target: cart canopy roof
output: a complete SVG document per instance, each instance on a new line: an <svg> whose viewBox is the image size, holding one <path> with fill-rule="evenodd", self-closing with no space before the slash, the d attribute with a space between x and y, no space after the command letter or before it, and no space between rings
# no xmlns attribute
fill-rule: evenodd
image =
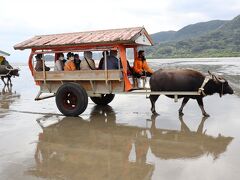
<svg viewBox="0 0 240 180"><path fill-rule="evenodd" d="M1 50L0 51L0 56L10 56L10 54Z"/></svg>
<svg viewBox="0 0 240 180"><path fill-rule="evenodd" d="M85 32L65 33L61 34L43 35L39 35L27 40L20 43L14 46L14 49L24 50L25 49L51 49L64 48L64 47L68 48L80 46L93 46L116 45L116 44L123 45L127 45L131 46L144 45L148 46L153 45L153 41L147 32L144 27L137 27L133 28L113 29L106 30L90 31Z"/></svg>

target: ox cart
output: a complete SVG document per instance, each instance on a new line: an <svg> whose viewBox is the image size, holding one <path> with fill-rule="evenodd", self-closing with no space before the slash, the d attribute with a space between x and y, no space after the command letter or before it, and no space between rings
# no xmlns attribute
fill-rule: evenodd
<svg viewBox="0 0 240 180"><path fill-rule="evenodd" d="M153 41L143 26L135 28L113 29L109 30L93 31L73 33L46 35L39 35L25 41L14 46L14 49L18 50L31 49L31 51L28 62L29 68L37 85L40 86L40 91L34 100L41 100L52 97L55 97L57 106L61 113L67 116L77 116L84 112L88 104L88 96L96 104L106 105L114 99L115 94L129 94L158 95L162 94L167 95L173 95L176 102L179 95L200 95L202 91L194 92L175 92L171 91L169 92L157 91L151 92L150 88L145 87L133 89L133 85L130 81L132 77L128 76L127 71L127 53L128 49L132 49L135 58L137 55L138 46L149 46L153 45ZM119 55L120 64L123 65L118 69L110 70L106 68L101 70L87 70L65 71L46 71L43 64L43 71L36 71L34 68L34 55L41 54L55 54L55 61L56 59L56 54L61 53L74 52L78 53L86 51L92 51L102 53L111 50L117 50ZM104 63L107 68L106 53L105 55Z"/></svg>

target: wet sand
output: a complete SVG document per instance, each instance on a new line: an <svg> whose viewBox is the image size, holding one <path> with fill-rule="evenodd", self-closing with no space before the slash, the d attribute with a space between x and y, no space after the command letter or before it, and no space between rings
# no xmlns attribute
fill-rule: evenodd
<svg viewBox="0 0 240 180"><path fill-rule="evenodd" d="M166 68L170 67L193 68L206 72L210 70L221 74L228 79L235 91L235 95L227 95L221 98L217 94L204 98L205 110L212 116L204 119L196 102L191 99L184 110L185 114L182 118L178 116L178 109L182 101L176 103L171 99L161 96L155 105L159 116L152 116L150 109L150 101L145 96L129 95L119 95L106 107L96 106L89 100L88 108L80 117L72 118L62 116L57 109L54 98L37 102L33 101L39 89L35 86L27 66L21 66L20 77L13 79L14 88L1 90L0 98L0 179L105 179L184 179L204 179L208 180L235 179L239 178L240 159L239 155L240 143L240 59L229 58L231 59L207 59L191 61L187 59L150 61L151 66L155 69L159 67ZM1 82L0 87L4 87Z"/></svg>

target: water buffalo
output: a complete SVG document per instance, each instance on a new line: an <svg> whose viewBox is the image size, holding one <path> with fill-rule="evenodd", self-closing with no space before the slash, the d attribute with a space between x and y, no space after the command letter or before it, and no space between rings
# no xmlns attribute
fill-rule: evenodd
<svg viewBox="0 0 240 180"><path fill-rule="evenodd" d="M183 115L183 109L187 102L191 99L196 99L200 108L202 112L203 116L209 116L204 109L203 101L203 97L207 95L212 95L215 93L219 93L220 97L225 94L233 94L233 90L225 79L217 76L209 72L209 77L197 71L189 69L161 69L153 73L151 77L150 82L151 91L199 91L199 88L202 88L201 95L182 96L178 96L178 98L183 98L182 104L179 110L179 115ZM151 105L152 105L151 110L153 114L157 114L155 108L155 103L159 96L160 95L150 95ZM167 96L173 98L175 96Z"/></svg>
<svg viewBox="0 0 240 180"><path fill-rule="evenodd" d="M12 86L11 78L12 76L16 77L14 76L19 76L19 69L15 69L10 66L9 67L4 65L0 65L0 72L1 80L3 81L4 85L8 85L10 84ZM4 78L7 78L7 82L4 81Z"/></svg>

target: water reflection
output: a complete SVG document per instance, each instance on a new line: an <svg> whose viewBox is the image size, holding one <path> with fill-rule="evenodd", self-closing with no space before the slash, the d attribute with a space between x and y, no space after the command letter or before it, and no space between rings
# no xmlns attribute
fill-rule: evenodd
<svg viewBox="0 0 240 180"><path fill-rule="evenodd" d="M216 137L210 136L206 134L206 130L203 132L204 124L207 118L203 116L198 126L197 131L191 131L183 119L183 116L179 116L179 120L181 124L181 131L176 130L158 129L155 126L155 122L156 116L152 116L152 120L151 132L152 136L150 146L152 151L155 156L164 159L168 159L191 158L195 158L200 157L204 155L211 155L215 160L219 157L221 153L225 152L227 147L233 138L231 137L225 137L220 134Z"/></svg>
<svg viewBox="0 0 240 180"><path fill-rule="evenodd" d="M0 93L0 109L9 109L10 105L18 99L20 98L20 94L17 93L13 91L11 86L5 85L2 89L2 91Z"/></svg>
<svg viewBox="0 0 240 180"><path fill-rule="evenodd" d="M110 106L100 107L102 106L94 106L88 120L84 120L80 117L76 118L65 117L57 123L44 127L42 124L43 132L39 134L39 141L36 148L35 157L36 166L28 170L28 174L38 177L58 179L58 178L65 179L151 179L155 167L154 158L150 164L149 156L163 159L196 158L206 154L210 154L215 158L225 151L232 138L223 136L213 137L205 134L203 130L205 119L203 118L200 123L196 132L190 130L182 118L183 117L179 117L181 125L181 130L169 130L156 128L156 116L151 117L151 128L143 127L135 127L120 125L116 123L116 114ZM45 121L51 117L48 116L38 120L38 122Z"/></svg>

